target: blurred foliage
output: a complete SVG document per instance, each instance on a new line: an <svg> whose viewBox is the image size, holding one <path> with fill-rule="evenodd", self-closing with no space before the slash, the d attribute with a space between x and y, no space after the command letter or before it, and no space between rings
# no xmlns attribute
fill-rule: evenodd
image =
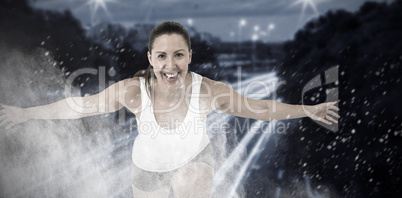
<svg viewBox="0 0 402 198"><path fill-rule="evenodd" d="M143 25L144 29L127 29L115 24L99 24L84 28L78 20L68 11L62 13L58 12L32 9L27 0L0 0L0 44L5 46L10 49L17 49L22 50L28 53L38 48L42 48L46 49L50 56L57 61L58 65L67 76L73 72L81 68L94 68L105 67L106 71L115 70L117 75L106 75L106 81L116 81L130 77L139 70L147 68L149 63L146 56L147 48L147 41L151 25ZM199 32L195 32L192 38L194 56L193 59L192 70L197 71L199 66L205 63L214 63L216 59L214 51L210 43L202 39ZM99 92L98 87L98 76L88 75L87 78L80 78L73 82L75 86L82 85L83 94L88 93L92 94Z"/></svg>
<svg viewBox="0 0 402 198"><path fill-rule="evenodd" d="M400 144L402 139L402 107L400 102L401 98L402 50L402 1L398 0L389 4L385 3L369 2L364 3L358 11L353 13L342 10L331 11L309 22L295 34L295 39L284 44L285 55L281 65L277 70L279 77L287 83L279 87L277 93L286 103L297 104L314 104L325 102L327 98L325 89L317 90L316 97L310 95L302 99L302 89L309 81L335 66L339 66L338 82L331 84L338 87L340 112L339 130L334 133L318 125L308 118L303 118L292 130L296 132L283 137L283 141L279 144L276 154L282 158L268 157L285 167L288 177L294 175L308 175L314 185L329 185L339 197L400 197L402 193L400 188L401 184L402 169L400 164L402 161ZM267 165L271 170L279 167ZM302 165L307 162L307 166Z"/></svg>

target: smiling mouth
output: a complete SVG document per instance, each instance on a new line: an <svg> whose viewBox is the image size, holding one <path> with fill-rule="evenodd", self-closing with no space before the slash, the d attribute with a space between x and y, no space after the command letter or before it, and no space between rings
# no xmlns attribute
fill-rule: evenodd
<svg viewBox="0 0 402 198"><path fill-rule="evenodd" d="M179 72L177 73L163 73L164 75L165 76L170 79L174 78L178 76Z"/></svg>

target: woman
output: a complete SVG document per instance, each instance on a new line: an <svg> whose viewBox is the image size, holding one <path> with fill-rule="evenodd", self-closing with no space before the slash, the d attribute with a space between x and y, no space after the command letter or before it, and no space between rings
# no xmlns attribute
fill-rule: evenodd
<svg viewBox="0 0 402 198"><path fill-rule="evenodd" d="M205 129L205 120L207 115L217 109L232 115L266 121L299 118L308 116L328 124L338 123L332 116L338 118L336 102L324 103L312 106L290 105L272 100L255 100L241 96L229 86L188 71L192 56L191 44L189 34L183 26L175 22L163 22L155 27L152 31L149 38L149 50L147 54L150 65L147 70L136 73L134 77L117 82L98 94L85 97L72 97L47 105L28 108L21 108L4 105L0 112L1 126L8 128L31 119L75 119L88 116L114 112L124 107L135 114L137 121L139 134L134 143L133 150L133 193L135 197L168 197L171 188L175 197L210 197L212 192L214 169L213 151Z"/></svg>

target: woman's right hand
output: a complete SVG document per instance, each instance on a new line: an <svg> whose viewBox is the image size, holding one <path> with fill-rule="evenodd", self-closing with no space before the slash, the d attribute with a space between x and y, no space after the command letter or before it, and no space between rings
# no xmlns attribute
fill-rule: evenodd
<svg viewBox="0 0 402 198"><path fill-rule="evenodd" d="M2 109L0 111L0 127L1 127L5 126L7 130L8 129L18 124L26 121L29 120L29 116L28 115L24 110L24 108L22 108L14 106L10 106L2 104L1 105Z"/></svg>

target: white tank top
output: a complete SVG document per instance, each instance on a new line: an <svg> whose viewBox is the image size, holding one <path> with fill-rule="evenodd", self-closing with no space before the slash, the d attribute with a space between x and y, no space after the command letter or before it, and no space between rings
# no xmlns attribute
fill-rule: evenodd
<svg viewBox="0 0 402 198"><path fill-rule="evenodd" d="M192 78L192 93L186 116L183 122L176 128L171 130L160 127L155 118L152 103L146 91L145 78L140 77L141 99L142 110L139 118L136 118L139 133L134 142L132 157L133 163L138 167L146 171L159 172L171 171L180 167L191 161L202 150L207 146L210 141L206 133L206 118L199 113L199 96L202 79L201 75L191 72Z"/></svg>

